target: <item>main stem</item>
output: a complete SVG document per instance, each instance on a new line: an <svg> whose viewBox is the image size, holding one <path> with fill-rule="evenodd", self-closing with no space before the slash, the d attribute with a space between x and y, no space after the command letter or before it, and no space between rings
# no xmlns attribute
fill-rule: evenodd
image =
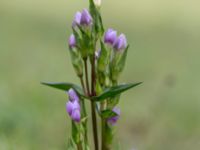
<svg viewBox="0 0 200 150"><path fill-rule="evenodd" d="M96 112L95 110L96 106L95 102L93 101L91 101L92 118L93 126L94 141L95 145L95 150L99 150L98 137L97 123ZM96 81L95 77L96 79L95 70L95 55L93 54L91 61L91 81L92 79L91 86L91 96L96 96L95 85L96 85Z"/></svg>
<svg viewBox="0 0 200 150"><path fill-rule="evenodd" d="M87 96L90 96L90 90L89 85L88 72L87 59L88 58L84 59L85 73L86 86L87 92Z"/></svg>
<svg viewBox="0 0 200 150"><path fill-rule="evenodd" d="M90 90L89 85L88 72L87 59L84 59L85 73L86 87L87 91L87 95L90 96L94 96L96 95L95 90L95 59L92 60L91 65L92 66L91 77L92 81L91 82L91 93ZM99 150L98 139L97 124L96 114L95 109L95 102L92 102L91 100L91 108L92 118L93 130L94 142L95 150Z"/></svg>

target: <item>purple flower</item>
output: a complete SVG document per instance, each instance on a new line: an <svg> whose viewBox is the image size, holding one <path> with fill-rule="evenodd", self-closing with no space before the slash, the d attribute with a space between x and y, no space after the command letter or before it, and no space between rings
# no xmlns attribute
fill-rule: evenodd
<svg viewBox="0 0 200 150"><path fill-rule="evenodd" d="M78 101L73 101L75 102L68 101L66 104L66 109L69 115L72 119L73 120L76 122L80 122L81 118L80 109L80 105Z"/></svg>
<svg viewBox="0 0 200 150"><path fill-rule="evenodd" d="M76 25L80 25L81 15L82 15L81 12L77 11L79 12L76 12L72 25L74 28Z"/></svg>
<svg viewBox="0 0 200 150"><path fill-rule="evenodd" d="M84 9L82 12L80 22L81 26L82 25L90 26L92 23L92 18L90 14L87 9Z"/></svg>
<svg viewBox="0 0 200 150"><path fill-rule="evenodd" d="M79 98L77 94L74 89L71 88L68 92L69 99L71 102L78 101L79 101Z"/></svg>
<svg viewBox="0 0 200 150"><path fill-rule="evenodd" d="M81 118L81 115L80 110L76 109L74 109L71 115L72 120L74 120L76 122L80 122Z"/></svg>
<svg viewBox="0 0 200 150"><path fill-rule="evenodd" d="M71 116L73 109L73 103L70 101L69 100L66 104L66 109L69 115Z"/></svg>
<svg viewBox="0 0 200 150"><path fill-rule="evenodd" d="M116 31L112 29L108 29L104 36L104 41L105 43L113 45L117 38L117 31Z"/></svg>
<svg viewBox="0 0 200 150"><path fill-rule="evenodd" d="M114 107L112 111L116 113L117 115L113 117L109 118L108 118L107 122L111 124L111 125L115 125L119 118L120 114L120 109L116 107L115 108Z"/></svg>
<svg viewBox="0 0 200 150"><path fill-rule="evenodd" d="M76 40L74 34L71 34L69 38L68 43L69 47L72 48L76 47Z"/></svg>
<svg viewBox="0 0 200 150"><path fill-rule="evenodd" d="M83 25L81 26L90 26L92 23L92 18L90 14L87 9L85 9L81 12L77 12L75 15L72 25L72 27Z"/></svg>
<svg viewBox="0 0 200 150"><path fill-rule="evenodd" d="M124 50L127 46L127 40L125 35L123 34L121 34L116 40L114 43L114 49L118 51Z"/></svg>
<svg viewBox="0 0 200 150"><path fill-rule="evenodd" d="M71 118L76 122L80 122L81 118L80 107L79 98L76 92L72 88L68 91L69 99L69 100L66 104L66 110Z"/></svg>
<svg viewBox="0 0 200 150"><path fill-rule="evenodd" d="M74 102L68 101L66 104L66 109L69 115L71 116L73 111L76 109L78 109L80 112L80 106L79 102L75 101Z"/></svg>

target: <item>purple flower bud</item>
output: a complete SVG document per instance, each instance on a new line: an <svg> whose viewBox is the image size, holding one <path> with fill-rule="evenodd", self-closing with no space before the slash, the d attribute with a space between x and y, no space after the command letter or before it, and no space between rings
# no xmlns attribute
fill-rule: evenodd
<svg viewBox="0 0 200 150"><path fill-rule="evenodd" d="M82 25L90 26L92 23L92 18L90 14L87 9L84 9L82 12L80 22L81 26Z"/></svg>
<svg viewBox="0 0 200 150"><path fill-rule="evenodd" d="M76 47L76 40L74 34L71 34L69 38L68 43L69 47L72 48Z"/></svg>
<svg viewBox="0 0 200 150"><path fill-rule="evenodd" d="M76 109L80 110L80 104L76 101L73 102L69 101L66 103L66 109L69 115L71 116L72 113L74 109Z"/></svg>
<svg viewBox="0 0 200 150"><path fill-rule="evenodd" d="M76 122L80 122L81 118L80 110L76 109L75 108L72 112L71 116L72 120L74 120Z"/></svg>
<svg viewBox="0 0 200 150"><path fill-rule="evenodd" d="M80 105L78 101L73 101L75 102L68 101L66 104L66 109L69 115L72 119L73 120L77 122L79 122L81 117L80 110Z"/></svg>
<svg viewBox="0 0 200 150"><path fill-rule="evenodd" d="M69 100L66 104L66 109L69 115L71 116L73 109L73 103L70 101Z"/></svg>
<svg viewBox="0 0 200 150"><path fill-rule="evenodd" d="M119 51L124 50L127 46L127 40L125 35L123 34L121 34L114 43L114 49Z"/></svg>
<svg viewBox="0 0 200 150"><path fill-rule="evenodd" d="M117 31L116 31L112 29L108 29L106 33L105 32L104 41L105 43L113 45L117 38Z"/></svg>
<svg viewBox="0 0 200 150"><path fill-rule="evenodd" d="M78 11L75 15L72 25L72 27L75 27L76 25L80 25L81 17L82 13L81 15L81 12Z"/></svg>
<svg viewBox="0 0 200 150"><path fill-rule="evenodd" d="M111 124L111 125L115 125L119 118L120 114L120 109L116 107L114 109L113 107L113 112L114 112L118 115L113 117L112 117L107 120L107 122Z"/></svg>
<svg viewBox="0 0 200 150"><path fill-rule="evenodd" d="M77 94L74 89L71 88L68 92L69 99L71 102L78 101L79 101L79 98Z"/></svg>

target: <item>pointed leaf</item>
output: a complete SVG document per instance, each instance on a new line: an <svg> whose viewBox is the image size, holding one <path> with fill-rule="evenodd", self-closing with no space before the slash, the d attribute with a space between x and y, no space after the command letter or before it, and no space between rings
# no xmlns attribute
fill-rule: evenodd
<svg viewBox="0 0 200 150"><path fill-rule="evenodd" d="M137 83L127 84L123 84L116 86L110 87L112 88L107 88L101 95L93 97L92 99L96 101L101 101L106 99L109 98L113 97L122 93L123 92L127 91L128 90L141 84L143 82L139 82Z"/></svg>
<svg viewBox="0 0 200 150"><path fill-rule="evenodd" d="M73 88L80 96L84 96L84 94L82 90L79 86L72 83L62 82L41 82L41 84L55 88L62 90L67 91L71 88Z"/></svg>

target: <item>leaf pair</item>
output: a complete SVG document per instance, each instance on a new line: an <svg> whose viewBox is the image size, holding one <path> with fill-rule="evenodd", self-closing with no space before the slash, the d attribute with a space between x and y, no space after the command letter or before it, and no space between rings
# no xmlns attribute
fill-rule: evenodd
<svg viewBox="0 0 200 150"><path fill-rule="evenodd" d="M123 84L111 87L104 90L103 93L97 96L92 97L90 98L85 96L83 92L82 88L79 87L79 86L72 83L58 82L59 83L51 82L41 82L41 84L55 88L62 90L67 91L71 88L72 88L81 96L85 98L93 100L99 102L109 98L115 97L115 96L120 94L128 90L141 84L142 82L127 84Z"/></svg>

